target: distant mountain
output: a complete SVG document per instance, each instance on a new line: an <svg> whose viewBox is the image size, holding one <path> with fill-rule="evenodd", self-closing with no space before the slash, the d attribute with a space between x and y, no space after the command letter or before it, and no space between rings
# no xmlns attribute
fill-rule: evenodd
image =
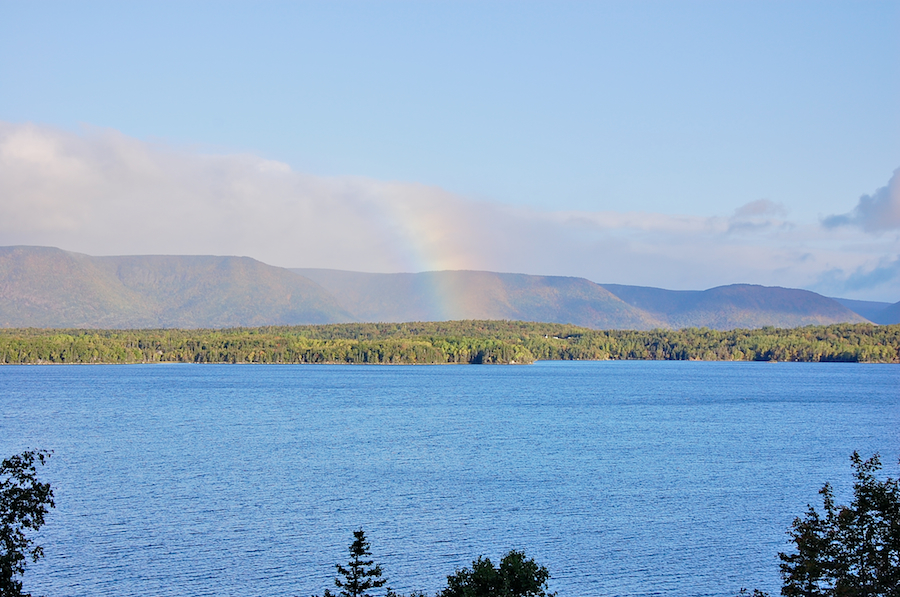
<svg viewBox="0 0 900 597"><path fill-rule="evenodd" d="M498 273L479 271L445 271L410 274L373 274L321 269L292 269L298 273L316 282L340 299L342 305L360 321L380 322L431 321L469 319L500 319L572 324L599 329L649 329L664 326L664 322L627 304L603 288L583 278Z"/></svg>
<svg viewBox="0 0 900 597"><path fill-rule="evenodd" d="M877 317L877 321L873 320L877 323L884 325L896 324L900 324L900 302L891 305L882 311Z"/></svg>
<svg viewBox="0 0 900 597"><path fill-rule="evenodd" d="M0 247L0 327L85 327L89 328L216 327L345 322L354 320L330 294L313 282L285 269L273 267L246 257L164 256L95 257L44 247Z"/></svg>
<svg viewBox="0 0 900 597"><path fill-rule="evenodd" d="M836 298L834 300L870 321L883 325L897 324L900 323L900 302L893 304L884 302L866 301Z"/></svg>
<svg viewBox="0 0 900 597"><path fill-rule="evenodd" d="M393 322L423 320L470 319L509 319L574 324L597 329L637 329L699 327L719 329L778 327L866 322L864 318L833 300L810 291L750 285L725 286L703 291L674 291L655 288L611 284L599 285L582 278L539 276L471 271L430 272L418 274L368 274L335 270L293 269L338 296L343 306L361 321Z"/></svg>
<svg viewBox="0 0 900 597"><path fill-rule="evenodd" d="M150 315L154 306L139 294L130 290L98 264L96 258L46 247L1 247L0 252L0 324L4 327L115 327L128 323L140 328L153 325Z"/></svg>
<svg viewBox="0 0 900 597"><path fill-rule="evenodd" d="M677 291L614 284L600 285L582 278L469 271L446 271L411 274L372 274L333 270L276 268L246 257L187 256L143 256L93 257L48 247L0 247L0 327L157 328L207 328L328 323L438 321L463 319L512 320L572 324L598 329L637 329L699 327L721 329L794 326L867 321L838 301L808 291L747 285L726 286L703 291ZM849 305L879 317L878 323L900 322L900 305L858 304Z"/></svg>
<svg viewBox="0 0 900 597"><path fill-rule="evenodd" d="M766 326L791 327L837 323L859 323L867 320L834 300L812 292L804 290L741 284L718 287L703 291L677 291L646 287L611 284L602 284L605 288L632 306L639 308L664 321L672 328L695 327L708 327L714 329L757 328Z"/></svg>

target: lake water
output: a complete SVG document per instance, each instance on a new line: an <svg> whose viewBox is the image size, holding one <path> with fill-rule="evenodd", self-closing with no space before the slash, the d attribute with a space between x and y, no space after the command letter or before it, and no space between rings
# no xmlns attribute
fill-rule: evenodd
<svg viewBox="0 0 900 597"><path fill-rule="evenodd" d="M785 530L810 502L819 506L818 488L831 480L842 503L850 495L850 452L882 453L886 473L896 477L900 442L900 369L897 365L636 362L540 362L531 366L297 366L165 365L133 366L0 366L0 454L6 456L30 447L56 451L41 475L54 484L57 506L39 537L47 556L26 573L26 591L52 596L311 595L331 586L335 562L346 562L353 529L363 527L394 589L438 591L448 574L483 554L496 561L510 548L522 549L552 571L551 587L563 596L733 595L743 586L779 592L777 551L787 549Z"/></svg>

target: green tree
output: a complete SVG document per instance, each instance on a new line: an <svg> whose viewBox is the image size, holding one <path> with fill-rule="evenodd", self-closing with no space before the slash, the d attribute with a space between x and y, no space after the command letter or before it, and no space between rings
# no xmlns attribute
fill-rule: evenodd
<svg viewBox="0 0 900 597"><path fill-rule="evenodd" d="M380 588L386 584L386 579L381 578L383 573L380 565L374 565L374 560L368 559L371 555L368 542L365 537L364 531L361 529L353 532L354 540L349 549L351 558L346 567L339 564L335 565L339 576L334 579L335 586L341 591L337 595L326 589L324 593L324 597L372 597L368 590Z"/></svg>
<svg viewBox="0 0 900 597"><path fill-rule="evenodd" d="M26 451L2 461L0 465L0 597L29 597L28 593L23 593L21 577L24 573L28 558L36 562L43 554L42 548L36 545L28 535L28 531L37 531L44 523L48 508L54 507L53 493L49 483L40 483L37 478L36 463L44 464L50 453L45 451Z"/></svg>
<svg viewBox="0 0 900 597"><path fill-rule="evenodd" d="M540 566L532 559L526 559L524 552L512 550L503 557L499 567L495 567L489 558L480 557L472 563L472 567L458 570L452 575L448 576L446 588L438 594L438 597L555 597L555 593L548 593L545 587L550 575L546 567Z"/></svg>
<svg viewBox="0 0 900 597"><path fill-rule="evenodd" d="M810 505L805 517L795 519L789 534L796 548L796 553L781 553L782 596L791 597L900 597L900 480L888 478L880 482L875 475L881 468L879 454L865 461L855 451L851 458L855 472L854 497L849 506L836 506L831 486L827 483L820 491L823 501L823 511L821 515Z"/></svg>

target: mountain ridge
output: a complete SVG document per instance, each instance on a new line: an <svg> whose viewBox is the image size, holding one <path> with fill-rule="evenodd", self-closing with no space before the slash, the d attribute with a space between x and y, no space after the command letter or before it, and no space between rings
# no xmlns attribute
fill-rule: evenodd
<svg viewBox="0 0 900 597"><path fill-rule="evenodd" d="M0 247L0 327L141 329L154 328L212 328L364 322L442 321L464 319L515 320L570 324L597 329L634 329L701 327L720 329L800 326L869 321L847 305L879 313L879 323L900 323L900 304L834 299L804 290L741 284L696 291L676 291L647 287L595 283L584 278L460 270L401 274L366 273L312 268L279 268L247 257L146 255L95 257L51 247Z"/></svg>
<svg viewBox="0 0 900 597"><path fill-rule="evenodd" d="M361 320L389 322L473 319L502 319L574 324L592 328L647 329L661 326L662 322L629 305L598 285L583 278L501 273L470 270L455 270L402 274L361 274L339 270L320 270L308 268L290 269L316 282L335 295Z"/></svg>
<svg viewBox="0 0 900 597"><path fill-rule="evenodd" d="M900 302L892 304L887 302L854 300L853 299L833 298L836 301L874 323L885 325L900 323Z"/></svg>
<svg viewBox="0 0 900 597"><path fill-rule="evenodd" d="M246 257L190 256L144 256L94 257L52 247L0 247L0 327L63 327L88 328L221 327L290 324L302 321L312 323L333 323L353 320L327 292L311 281Z"/></svg>
<svg viewBox="0 0 900 597"><path fill-rule="evenodd" d="M736 284L716 287L700 291L675 291L649 287L603 284L602 286L626 302L642 309L663 320L672 327L707 327L715 329L754 328L769 326L780 327L794 327L842 322L859 323L866 321L864 317L832 299L807 290L746 284Z"/></svg>

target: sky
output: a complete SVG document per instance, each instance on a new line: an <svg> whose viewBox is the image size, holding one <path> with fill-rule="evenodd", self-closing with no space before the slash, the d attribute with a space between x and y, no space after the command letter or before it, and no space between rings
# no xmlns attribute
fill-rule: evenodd
<svg viewBox="0 0 900 597"><path fill-rule="evenodd" d="M900 291L900 2L758 1L577 2L485 1L181 2L0 2L0 245L46 245L89 254L209 254L249 256L273 265L387 272L468 269L584 277L597 282L691 289L746 283L811 289L829 296L897 302Z"/></svg>

